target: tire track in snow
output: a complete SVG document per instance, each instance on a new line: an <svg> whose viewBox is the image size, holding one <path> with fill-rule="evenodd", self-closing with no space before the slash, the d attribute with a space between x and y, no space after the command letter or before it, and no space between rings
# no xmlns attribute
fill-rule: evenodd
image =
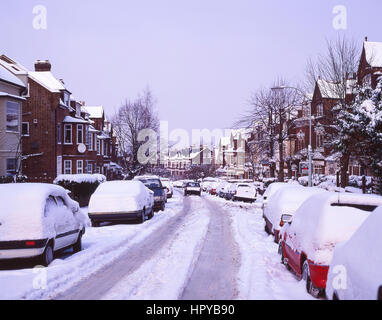
<svg viewBox="0 0 382 320"><path fill-rule="evenodd" d="M203 197L204 200L210 213L210 221L206 237L200 255L190 279L181 296L181 299L188 300L231 300L237 298L238 293L236 280L240 262L240 253L232 233L231 226L231 220L228 213L226 212L207 197Z"/></svg>
<svg viewBox="0 0 382 320"><path fill-rule="evenodd" d="M113 299L170 300L178 299L189 279L199 255L207 230L209 222L209 218L208 211L205 207L204 202L199 198L186 198L184 202L190 205L189 213L184 218L181 224L173 234L171 240L159 250L149 259L134 272L129 274L116 284L102 299L109 300Z"/></svg>

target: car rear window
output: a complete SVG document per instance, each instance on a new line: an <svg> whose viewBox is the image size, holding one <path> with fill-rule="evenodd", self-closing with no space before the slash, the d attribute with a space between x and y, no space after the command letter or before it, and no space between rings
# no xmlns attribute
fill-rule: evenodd
<svg viewBox="0 0 382 320"><path fill-rule="evenodd" d="M237 187L244 188L250 188L250 186L248 185L240 185Z"/></svg>
<svg viewBox="0 0 382 320"><path fill-rule="evenodd" d="M161 188L162 186L160 180L154 179L144 179L140 180L146 187L151 188Z"/></svg>
<svg viewBox="0 0 382 320"><path fill-rule="evenodd" d="M331 206L336 207L349 207L358 209L364 211L369 212L373 212L377 207L378 206L370 205L357 204L345 203L333 203L335 204L331 204Z"/></svg>
<svg viewBox="0 0 382 320"><path fill-rule="evenodd" d="M187 186L190 187L200 187L199 183L188 183Z"/></svg>

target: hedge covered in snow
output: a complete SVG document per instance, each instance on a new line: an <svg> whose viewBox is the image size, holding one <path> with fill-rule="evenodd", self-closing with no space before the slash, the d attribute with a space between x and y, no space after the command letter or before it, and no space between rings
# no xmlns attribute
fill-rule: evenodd
<svg viewBox="0 0 382 320"><path fill-rule="evenodd" d="M71 192L71 196L74 200L78 201L81 207L88 206L90 198L100 184L106 181L106 176L99 174L78 174L74 175L60 175L54 180L54 184L60 185Z"/></svg>

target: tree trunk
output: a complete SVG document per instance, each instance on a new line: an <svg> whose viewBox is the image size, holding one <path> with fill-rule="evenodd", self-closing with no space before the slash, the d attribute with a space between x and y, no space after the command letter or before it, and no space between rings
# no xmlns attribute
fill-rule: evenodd
<svg viewBox="0 0 382 320"><path fill-rule="evenodd" d="M344 188L347 186L348 182L348 169L350 157L350 155L346 154L345 154L341 157L340 161L341 167L340 177L341 175L341 187Z"/></svg>
<svg viewBox="0 0 382 320"><path fill-rule="evenodd" d="M281 144L279 141L279 171L278 178L279 182L284 182L284 159L283 149L283 145L282 141Z"/></svg>

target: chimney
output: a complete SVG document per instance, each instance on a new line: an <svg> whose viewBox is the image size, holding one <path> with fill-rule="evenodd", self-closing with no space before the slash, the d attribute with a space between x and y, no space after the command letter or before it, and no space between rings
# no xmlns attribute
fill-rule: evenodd
<svg viewBox="0 0 382 320"><path fill-rule="evenodd" d="M38 72L44 72L51 71L51 62L50 64L49 60L37 60L35 64L35 71Z"/></svg>
<svg viewBox="0 0 382 320"><path fill-rule="evenodd" d="M366 43L368 41L368 37L366 35L365 40Z"/></svg>

